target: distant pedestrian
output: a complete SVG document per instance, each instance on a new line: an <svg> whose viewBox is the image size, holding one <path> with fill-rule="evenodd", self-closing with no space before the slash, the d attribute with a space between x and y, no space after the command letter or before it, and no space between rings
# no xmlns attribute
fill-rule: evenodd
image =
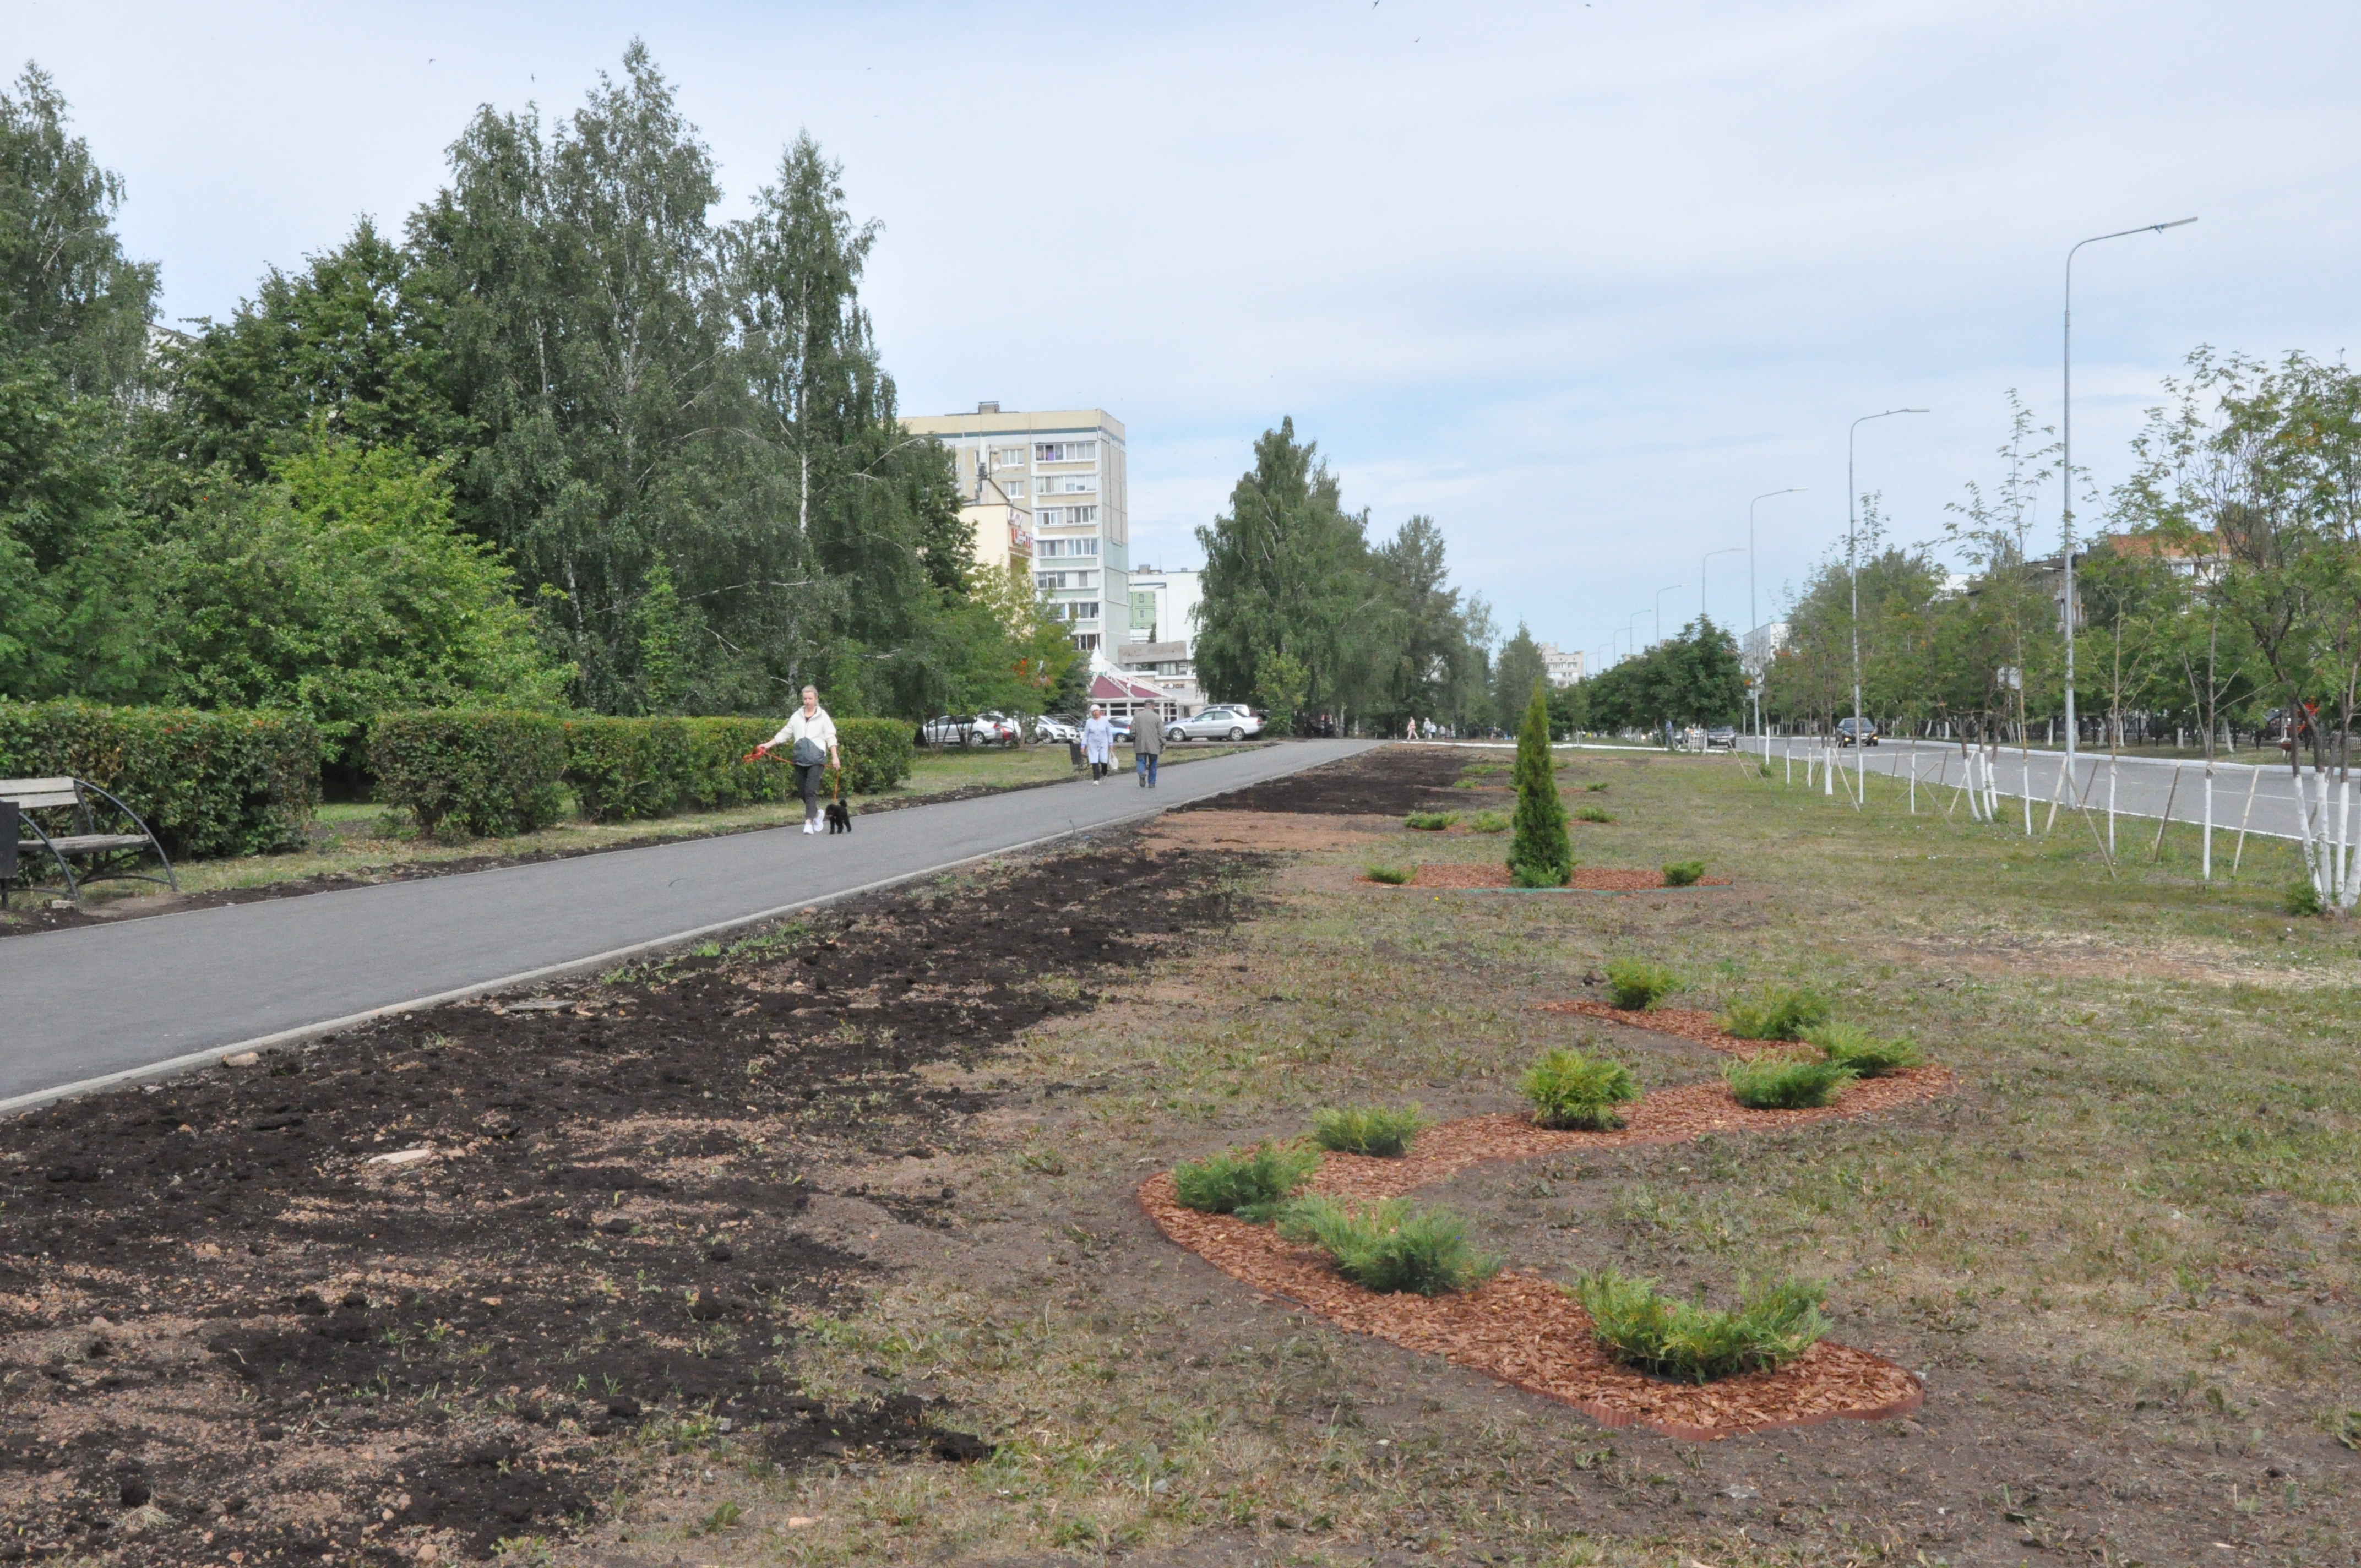
<svg viewBox="0 0 2361 1568"><path fill-rule="evenodd" d="M1407 720L1404 738L1406 741L1416 741L1419 738L1419 720L1413 716Z"/></svg>
<svg viewBox="0 0 2361 1568"><path fill-rule="evenodd" d="M1160 716L1154 713L1134 715L1132 741L1140 787L1152 788L1157 786L1158 771L1164 738Z"/></svg>
<svg viewBox="0 0 2361 1568"><path fill-rule="evenodd" d="M759 756L783 744L790 745L796 788L803 799L805 810L804 834L818 832L818 791L824 766L841 767L837 733L831 718L819 705L816 687L807 685L802 691L802 706L770 740L755 748Z"/></svg>
<svg viewBox="0 0 2361 1568"><path fill-rule="evenodd" d="M1424 722L1424 736L1426 740L1433 741L1437 738L1438 727L1434 719L1429 718Z"/></svg>
<svg viewBox="0 0 2361 1568"><path fill-rule="evenodd" d="M1114 735L1113 728L1103 708L1093 705L1082 731L1082 741L1093 784L1102 782L1111 767Z"/></svg>

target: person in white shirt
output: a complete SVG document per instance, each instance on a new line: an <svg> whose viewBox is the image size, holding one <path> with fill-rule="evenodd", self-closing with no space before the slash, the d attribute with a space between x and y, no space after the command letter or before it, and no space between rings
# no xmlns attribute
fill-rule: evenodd
<svg viewBox="0 0 2361 1568"><path fill-rule="evenodd" d="M1101 782L1111 766L1114 734L1113 728L1103 708L1093 706L1082 730L1082 739L1093 784Z"/></svg>
<svg viewBox="0 0 2361 1568"><path fill-rule="evenodd" d="M806 816L803 832L809 835L819 831L818 795L823 766L841 767L835 725L818 702L816 687L807 685L802 691L802 706L772 739L755 749L760 755L784 744L790 746L796 789L804 801Z"/></svg>

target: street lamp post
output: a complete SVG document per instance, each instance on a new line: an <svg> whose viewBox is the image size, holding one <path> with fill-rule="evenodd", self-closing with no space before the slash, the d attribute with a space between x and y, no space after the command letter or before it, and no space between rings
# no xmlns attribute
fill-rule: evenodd
<svg viewBox="0 0 2361 1568"><path fill-rule="evenodd" d="M1652 613L1654 619L1652 624L1655 634L1651 646L1663 642L1661 624L1661 600L1664 593L1683 589L1687 586L1676 584L1657 590L1654 608Z"/></svg>
<svg viewBox="0 0 2361 1568"><path fill-rule="evenodd" d="M1764 493L1749 499L1749 613L1748 635L1760 624L1756 587L1755 508L1761 499L1793 493L1804 493L1806 488L1794 487ZM1758 668L1754 685L1755 730L1759 737L1762 732L1760 711L1760 685L1763 671Z"/></svg>
<svg viewBox="0 0 2361 1568"><path fill-rule="evenodd" d="M1856 419L1848 431L1848 551L1850 599L1850 655L1852 674L1854 740L1857 755L1856 806L1865 782L1865 746L1862 731L1862 693L1858 640L1858 572L1856 521L1855 453L1858 424L1899 414L1929 412L1925 408L1902 408Z"/></svg>
<svg viewBox="0 0 2361 1568"><path fill-rule="evenodd" d="M1708 552L1701 560L1700 603L1701 620L1709 616L1706 583L1708 564L1714 556L1724 554L1745 553L1746 547L1732 547Z"/></svg>
<svg viewBox="0 0 2361 1568"><path fill-rule="evenodd" d="M2085 245L2141 233L2156 233L2198 222L2195 216L2087 238L2070 247L2066 260L2063 323L2061 449L2064 492L2061 512L2064 597L2062 608L2065 630L2065 705L2066 736L2064 764L2068 780L2073 777L2077 728L2075 691L2075 652L2076 649L2071 443L2071 280L2074 254Z"/></svg>

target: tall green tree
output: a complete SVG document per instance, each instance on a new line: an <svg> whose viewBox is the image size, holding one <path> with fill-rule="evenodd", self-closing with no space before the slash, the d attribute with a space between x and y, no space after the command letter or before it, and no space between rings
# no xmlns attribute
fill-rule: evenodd
<svg viewBox="0 0 2361 1568"><path fill-rule="evenodd" d="M1538 687L1547 691L1546 664L1538 644L1524 623L1520 623L1515 633L1502 644L1494 658L1492 676L1492 707L1505 725L1510 715L1521 715L1527 697Z"/></svg>
<svg viewBox="0 0 2361 1568"><path fill-rule="evenodd" d="M1195 532L1206 556L1196 668L1209 693L1221 700L1248 700L1284 686L1298 692L1300 707L1317 711L1344 701L1367 680L1365 618L1377 602L1369 568L1365 514L1344 510L1339 484L1310 442L1299 442L1290 417L1257 441L1254 466L1235 483L1227 512ZM1264 666L1275 659L1287 681L1273 683Z"/></svg>

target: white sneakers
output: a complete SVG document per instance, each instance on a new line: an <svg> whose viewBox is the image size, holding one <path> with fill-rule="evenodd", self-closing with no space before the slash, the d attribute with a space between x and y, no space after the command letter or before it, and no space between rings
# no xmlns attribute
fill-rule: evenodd
<svg viewBox="0 0 2361 1568"><path fill-rule="evenodd" d="M814 834L817 825L813 820L807 820L802 828L802 832L807 835Z"/></svg>

